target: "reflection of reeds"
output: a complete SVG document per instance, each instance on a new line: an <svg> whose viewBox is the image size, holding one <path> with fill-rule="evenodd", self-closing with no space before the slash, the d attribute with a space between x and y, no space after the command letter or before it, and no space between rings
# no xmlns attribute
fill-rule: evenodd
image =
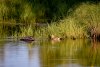
<svg viewBox="0 0 100 67"><path fill-rule="evenodd" d="M41 60L43 65L53 66L53 64L65 64L69 63L69 60L73 61L73 60L77 61L74 59L78 59L76 58L77 52L77 51L81 50L81 47L85 45L84 44L85 40L80 40L82 39L77 40L73 40L69 39L71 40L64 40L60 42L54 43L53 45L49 42L45 41L40 43L42 44L39 44L43 46L42 47L40 51L40 54L42 59Z"/></svg>
<svg viewBox="0 0 100 67"><path fill-rule="evenodd" d="M99 50L100 46L100 43L95 41L96 42L91 42L84 44L83 48L82 46L79 52L78 50L77 56L79 59L79 61L82 65L87 66L92 66L90 67L94 66L92 67L99 66L100 66L99 61L100 63L100 57L99 59L100 54Z"/></svg>

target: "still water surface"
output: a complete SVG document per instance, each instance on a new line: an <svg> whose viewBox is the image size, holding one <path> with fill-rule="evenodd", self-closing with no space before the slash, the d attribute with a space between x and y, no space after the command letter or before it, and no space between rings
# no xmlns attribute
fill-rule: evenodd
<svg viewBox="0 0 100 67"><path fill-rule="evenodd" d="M100 43L98 42L92 42L88 40L65 40L60 42L48 41L44 41L28 43L20 41L0 41L0 67L100 67Z"/></svg>

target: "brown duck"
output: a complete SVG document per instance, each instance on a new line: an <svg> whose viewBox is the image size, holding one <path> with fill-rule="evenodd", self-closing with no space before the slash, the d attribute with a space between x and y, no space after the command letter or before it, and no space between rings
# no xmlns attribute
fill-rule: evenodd
<svg viewBox="0 0 100 67"><path fill-rule="evenodd" d="M62 40L62 38L52 35L50 37L51 40L58 41Z"/></svg>

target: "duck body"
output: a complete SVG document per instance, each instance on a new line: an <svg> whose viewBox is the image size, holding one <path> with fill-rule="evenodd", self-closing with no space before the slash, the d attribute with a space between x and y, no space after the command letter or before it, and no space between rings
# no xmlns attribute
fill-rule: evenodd
<svg viewBox="0 0 100 67"><path fill-rule="evenodd" d="M62 40L62 38L57 37L53 35L51 35L50 38L51 40L58 41Z"/></svg>
<svg viewBox="0 0 100 67"><path fill-rule="evenodd" d="M31 37L29 35L28 37L24 37L19 40L22 41L27 41L25 42L29 41L33 41L36 40Z"/></svg>

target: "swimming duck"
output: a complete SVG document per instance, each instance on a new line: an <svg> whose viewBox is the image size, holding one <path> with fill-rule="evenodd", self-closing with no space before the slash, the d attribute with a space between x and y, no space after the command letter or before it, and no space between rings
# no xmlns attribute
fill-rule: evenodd
<svg viewBox="0 0 100 67"><path fill-rule="evenodd" d="M62 38L54 36L55 35L51 35L50 38L51 40L58 41L62 40Z"/></svg>
<svg viewBox="0 0 100 67"><path fill-rule="evenodd" d="M19 40L23 41L27 41L25 42L30 41L34 41L35 39L34 40L32 36L26 36L28 37L24 37Z"/></svg>

